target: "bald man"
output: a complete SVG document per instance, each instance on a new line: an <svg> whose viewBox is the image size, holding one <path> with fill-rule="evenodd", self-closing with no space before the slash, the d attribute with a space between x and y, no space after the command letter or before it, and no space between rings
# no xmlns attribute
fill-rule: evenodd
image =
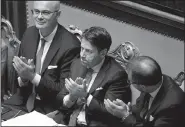
<svg viewBox="0 0 185 127"><path fill-rule="evenodd" d="M179 87L173 80L173 79L166 75L162 75L161 69L159 65L155 60L150 57L146 56L139 56L130 61L128 65L128 81L137 89L142 92L136 101L136 105L132 106L132 108L130 104L126 104L122 101L118 99L112 102L109 100L104 100L105 106L108 112L115 116L119 118L123 125L123 126L134 127L184 127L185 120L185 116L184 93Z"/></svg>
<svg viewBox="0 0 185 127"><path fill-rule="evenodd" d="M68 77L70 65L74 58L78 56L80 49L80 43L78 39L72 34L62 26L59 24L57 20L61 13L60 8L60 1L34 1L33 4L32 15L34 20L35 26L28 28L24 34L21 45L20 50L19 57L15 56L13 60L13 65L18 74L17 79L18 92L8 100L4 103L6 104L18 106L25 110L29 112L33 111L34 109L40 112L45 114L52 111L56 109L55 98L58 93L63 87L65 78Z"/></svg>

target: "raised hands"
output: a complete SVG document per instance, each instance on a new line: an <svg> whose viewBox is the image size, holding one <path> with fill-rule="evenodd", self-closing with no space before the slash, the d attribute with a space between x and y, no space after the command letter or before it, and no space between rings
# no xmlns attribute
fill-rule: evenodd
<svg viewBox="0 0 185 127"><path fill-rule="evenodd" d="M72 100L76 100L78 98L83 98L87 96L86 85L86 80L79 77L75 79L77 80L73 81L71 78L67 79L66 77L65 82L66 89L69 91L70 96L71 94Z"/></svg>
<svg viewBox="0 0 185 127"><path fill-rule="evenodd" d="M20 58L16 56L14 56L13 61L13 65L18 74L21 78L21 79L25 80L29 80L32 81L35 75L35 66L32 59L28 59L28 60L24 57L20 57Z"/></svg>
<svg viewBox="0 0 185 127"><path fill-rule="evenodd" d="M127 106L122 100L116 99L116 100L112 102L108 99L105 99L104 101L105 107L109 113L110 113L115 116L119 118L123 118L129 115L130 109L130 101Z"/></svg>

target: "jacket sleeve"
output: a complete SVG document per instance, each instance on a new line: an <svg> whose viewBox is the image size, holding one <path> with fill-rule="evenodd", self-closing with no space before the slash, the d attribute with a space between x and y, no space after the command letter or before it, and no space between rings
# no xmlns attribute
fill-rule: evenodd
<svg viewBox="0 0 185 127"><path fill-rule="evenodd" d="M38 93L44 95L42 96L46 95L47 96L49 92L49 94L54 96L55 97L61 91L64 86L65 80L65 78L69 76L70 70L70 66L74 58L78 56L79 54L79 47L77 47L72 49L71 49L65 52L61 57L57 64L57 68L53 69L47 69L46 74L44 74L43 78L42 76L40 82L36 90L37 90Z"/></svg>

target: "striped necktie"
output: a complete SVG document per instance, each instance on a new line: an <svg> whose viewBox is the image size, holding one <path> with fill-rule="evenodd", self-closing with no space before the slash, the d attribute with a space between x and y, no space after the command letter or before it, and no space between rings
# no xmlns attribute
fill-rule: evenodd
<svg viewBox="0 0 185 127"><path fill-rule="evenodd" d="M44 38L41 38L41 42L40 40L41 44L41 46L36 56L36 65L35 72L38 74L40 74L41 70L41 59L43 54L45 43L46 42ZM26 106L28 111L29 112L30 112L34 109L34 105L36 97L35 85L33 83L32 92L31 94L28 98Z"/></svg>
<svg viewBox="0 0 185 127"><path fill-rule="evenodd" d="M143 118L144 119L148 111L149 103L149 102L151 95L148 93L146 93L144 97L144 99L142 109L140 113L141 118Z"/></svg>

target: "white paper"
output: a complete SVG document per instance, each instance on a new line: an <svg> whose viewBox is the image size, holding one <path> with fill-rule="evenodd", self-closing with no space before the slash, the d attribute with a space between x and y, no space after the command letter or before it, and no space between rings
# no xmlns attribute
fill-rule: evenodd
<svg viewBox="0 0 185 127"><path fill-rule="evenodd" d="M17 117L6 121L2 122L2 126L58 126L58 124L52 119L48 117L47 116L40 113L36 111L33 111L33 112L20 116ZM60 124L60 126L65 126L61 124Z"/></svg>

